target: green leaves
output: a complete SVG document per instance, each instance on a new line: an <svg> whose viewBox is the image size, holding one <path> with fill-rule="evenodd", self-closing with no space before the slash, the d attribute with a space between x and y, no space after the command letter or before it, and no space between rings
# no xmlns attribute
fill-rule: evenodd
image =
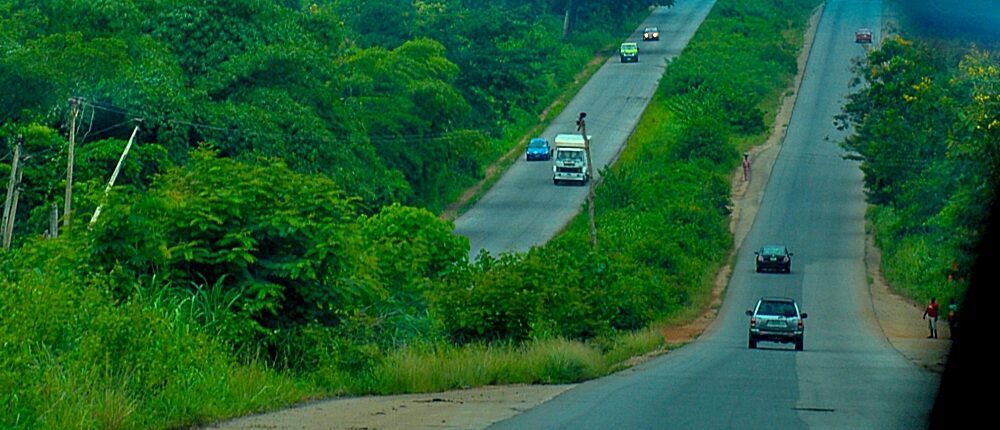
<svg viewBox="0 0 1000 430"><path fill-rule="evenodd" d="M191 168L172 170L157 181L150 192L132 202L120 200L106 209L107 217L95 228L96 260L105 266L121 260L120 255L134 251L136 257L126 263L125 269L142 279L158 276L175 285L219 284L222 288L242 291L236 309L266 329L315 322L333 325L338 319L336 310L356 305L355 300L371 293L353 290L355 284L347 280L365 278L356 247L359 241L349 230L355 210L350 199L344 199L333 183L320 177L296 175L280 164L264 167L252 166L216 158L208 152L198 153ZM122 212L131 214L123 219Z"/></svg>
<svg viewBox="0 0 1000 430"><path fill-rule="evenodd" d="M887 41L856 66L858 81L866 84L851 96L839 121L854 128L842 146L856 153L865 174L866 195L875 206L869 216L874 222L889 278L919 298L938 297L961 297L965 284L960 281L958 285L945 281L948 272L961 278L969 270L998 182L997 136L1000 129L1000 103L995 102L1000 74L996 57L953 43L933 42L914 42L897 37Z"/></svg>

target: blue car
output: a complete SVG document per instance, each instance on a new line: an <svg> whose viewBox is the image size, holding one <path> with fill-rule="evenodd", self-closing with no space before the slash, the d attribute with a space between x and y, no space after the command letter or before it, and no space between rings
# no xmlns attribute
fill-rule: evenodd
<svg viewBox="0 0 1000 430"><path fill-rule="evenodd" d="M552 153L551 145L547 139L537 137L530 140L526 150L526 160L530 161L533 160L547 160L551 159Z"/></svg>

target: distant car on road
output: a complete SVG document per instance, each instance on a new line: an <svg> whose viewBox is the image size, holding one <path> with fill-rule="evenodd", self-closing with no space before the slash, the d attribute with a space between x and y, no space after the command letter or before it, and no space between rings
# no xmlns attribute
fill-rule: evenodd
<svg viewBox="0 0 1000 430"><path fill-rule="evenodd" d="M872 31L867 28L859 28L855 33L856 43L872 43Z"/></svg>
<svg viewBox="0 0 1000 430"><path fill-rule="evenodd" d="M657 27L646 27L643 32L643 41L656 41L660 40L660 34Z"/></svg>
<svg viewBox="0 0 1000 430"><path fill-rule="evenodd" d="M530 139L526 151L526 161L537 160L547 160L551 159L552 153L552 148L548 140L540 137Z"/></svg>
<svg viewBox="0 0 1000 430"><path fill-rule="evenodd" d="M802 351L804 347L804 324L803 320L807 318L807 313L801 313L795 300L783 297L762 297L754 308L746 311L746 315L750 317L748 345L749 349L756 349L759 341L767 341L779 343L794 343L796 351Z"/></svg>
<svg viewBox="0 0 1000 430"><path fill-rule="evenodd" d="M792 253L784 246L774 245L765 245L755 252L755 268L756 272L760 272L768 270L772 270L790 273Z"/></svg>
<svg viewBox="0 0 1000 430"><path fill-rule="evenodd" d="M621 44L620 49L620 55L622 63L629 62L639 62L639 52L637 43L633 42L626 42Z"/></svg>

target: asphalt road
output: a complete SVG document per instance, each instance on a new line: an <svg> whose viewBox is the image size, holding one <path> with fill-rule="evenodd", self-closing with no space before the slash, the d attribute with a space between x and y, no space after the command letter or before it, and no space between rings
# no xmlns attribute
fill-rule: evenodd
<svg viewBox="0 0 1000 430"><path fill-rule="evenodd" d="M673 8L658 7L627 40L639 42L639 63L621 63L617 55L610 58L541 135L552 141L558 133L577 133L576 121L580 112L587 112L587 132L591 137L591 148L595 177L599 176L600 169L613 162L636 125L666 68L668 60L679 55L715 2L708 0L682 0ZM475 257L483 248L495 256L505 252L525 252L533 246L544 244L557 233L577 214L586 198L588 187L552 184L552 162L538 161L526 162L522 156L475 205L455 220L455 232L470 239L470 255ZM643 26L657 26L661 32L661 41L641 42L641 31Z"/></svg>
<svg viewBox="0 0 1000 430"><path fill-rule="evenodd" d="M684 348L606 378L583 383L545 403L490 428L503 429L544 428L548 429L717 428L838 428L903 429L926 428L939 383L938 374L916 366L893 348L876 327L866 292L862 176L855 163L841 159L843 151L836 143L845 135L832 124L850 88L850 59L864 53L864 47L853 42L855 28L873 28L876 42L881 38L881 1L828 0L820 20L795 108L752 228L742 244L719 316L700 339ZM747 318L744 313L764 294L793 297L810 316L806 321L805 352L795 352L792 346L760 342L758 350L747 349ZM756 274L753 267L753 250L764 243L787 245L794 253L792 274Z"/></svg>

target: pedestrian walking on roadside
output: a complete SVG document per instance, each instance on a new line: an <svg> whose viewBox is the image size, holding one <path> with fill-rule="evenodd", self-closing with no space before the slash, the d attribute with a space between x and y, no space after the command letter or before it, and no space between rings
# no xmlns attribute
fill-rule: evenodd
<svg viewBox="0 0 1000 430"><path fill-rule="evenodd" d="M937 338L937 321L939 314L939 307L935 297L931 297L929 305L928 303L922 318L928 321L928 327L930 331L928 338Z"/></svg>
<svg viewBox="0 0 1000 430"><path fill-rule="evenodd" d="M743 157L742 165L743 169L743 180L748 182L749 178L750 169L751 165L749 159L749 152L744 152Z"/></svg>
<svg viewBox="0 0 1000 430"><path fill-rule="evenodd" d="M957 315L958 307L954 300L955 299L950 299L948 306L947 321L951 335L951 338L955 338L957 334L958 328L958 317Z"/></svg>

